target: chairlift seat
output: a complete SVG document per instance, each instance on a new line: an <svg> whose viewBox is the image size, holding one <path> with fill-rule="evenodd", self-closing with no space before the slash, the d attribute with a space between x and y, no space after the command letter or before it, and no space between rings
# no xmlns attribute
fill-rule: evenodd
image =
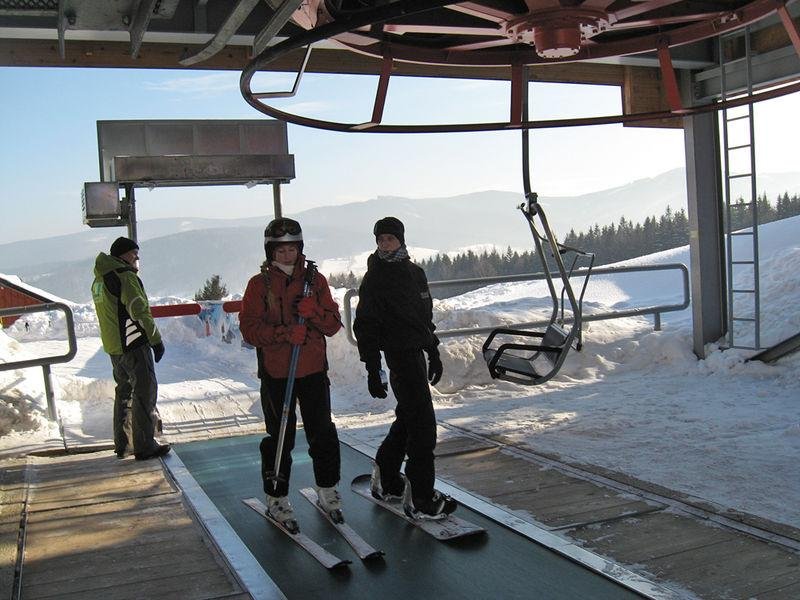
<svg viewBox="0 0 800 600"><path fill-rule="evenodd" d="M483 346L483 354L493 378L531 385L543 383L553 377L558 371L565 357L574 336L574 332L568 332L556 323L551 323L543 333L501 328L493 330ZM497 335L539 338L542 342L537 344L513 343L504 343L496 348L491 348L491 343ZM550 368L543 372L537 371L535 361L541 356L549 362ZM523 356L527 352L534 352L528 356Z"/></svg>

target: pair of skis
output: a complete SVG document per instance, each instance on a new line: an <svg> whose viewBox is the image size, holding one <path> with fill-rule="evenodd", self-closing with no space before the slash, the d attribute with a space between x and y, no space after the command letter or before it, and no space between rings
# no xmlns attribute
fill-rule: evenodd
<svg viewBox="0 0 800 600"><path fill-rule="evenodd" d="M394 502L384 502L373 497L370 491L370 474L363 474L355 478L351 485L352 491L398 516L439 540L451 540L463 537L485 533L485 529L452 515L442 520L433 520L413 519L405 514L401 504ZM326 550L310 538L301 532L292 533L281 524L267 514L266 506L255 497L242 500L245 504L260 514L268 521L287 535L329 570L348 565L352 561L339 558ZM345 522L337 522L319 506L316 491L311 488L304 488L299 491L336 529L353 549L361 560L372 560L383 556L383 550L377 550L368 543Z"/></svg>
<svg viewBox="0 0 800 600"><path fill-rule="evenodd" d="M269 522L283 532L304 549L327 569L332 569L345 566L351 563L351 560L341 559L326 550L316 542L300 531L293 533L279 522L269 516L265 505L255 497L242 500L245 504L260 514ZM379 558L383 556L384 552L373 547L356 532L345 522L335 520L319 506L317 492L311 488L302 488L299 493L308 500L342 536L361 559L365 561Z"/></svg>

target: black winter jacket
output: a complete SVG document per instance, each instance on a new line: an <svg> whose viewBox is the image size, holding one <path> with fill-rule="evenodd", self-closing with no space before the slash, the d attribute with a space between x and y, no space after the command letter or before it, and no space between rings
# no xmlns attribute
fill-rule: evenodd
<svg viewBox="0 0 800 600"><path fill-rule="evenodd" d="M439 342L434 333L435 327L432 321L432 301L424 270L407 259L397 262L388 262L380 259L376 252L368 258L368 269L359 287L359 298L353 330L357 339L360 358L366 365L368 370L380 367L380 350L398 351L407 350L418 350L437 346Z"/></svg>

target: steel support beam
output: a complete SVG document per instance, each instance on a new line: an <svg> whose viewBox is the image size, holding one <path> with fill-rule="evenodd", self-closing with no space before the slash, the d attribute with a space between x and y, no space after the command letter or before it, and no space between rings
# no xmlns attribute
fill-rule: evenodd
<svg viewBox="0 0 800 600"><path fill-rule="evenodd" d="M688 206L692 312L693 322L693 350L699 358L705 358L705 344L718 341L727 332L727 312L724 237L722 202L722 189L720 177L720 147L717 114L712 112L684 118L684 131Z"/></svg>

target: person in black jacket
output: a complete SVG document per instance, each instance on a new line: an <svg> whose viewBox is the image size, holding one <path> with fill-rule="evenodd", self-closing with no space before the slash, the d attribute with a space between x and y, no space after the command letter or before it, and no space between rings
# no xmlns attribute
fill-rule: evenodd
<svg viewBox="0 0 800 600"><path fill-rule="evenodd" d="M390 373L389 381L397 401L396 417L376 454L371 484L372 495L380 500L397 501L402 498L405 512L413 518L443 519L457 507L455 500L435 490L434 450L436 443L436 421L429 386L437 384L443 373L432 316L432 301L424 270L411 262L405 244L403 223L395 217L386 217L376 222L373 232L376 238L377 250L368 258L368 269L359 287L359 299L353 329L357 339L360 358L366 365L369 394L376 398L387 398L387 388L382 379L381 354L383 350ZM399 472L406 455L405 479Z"/></svg>

